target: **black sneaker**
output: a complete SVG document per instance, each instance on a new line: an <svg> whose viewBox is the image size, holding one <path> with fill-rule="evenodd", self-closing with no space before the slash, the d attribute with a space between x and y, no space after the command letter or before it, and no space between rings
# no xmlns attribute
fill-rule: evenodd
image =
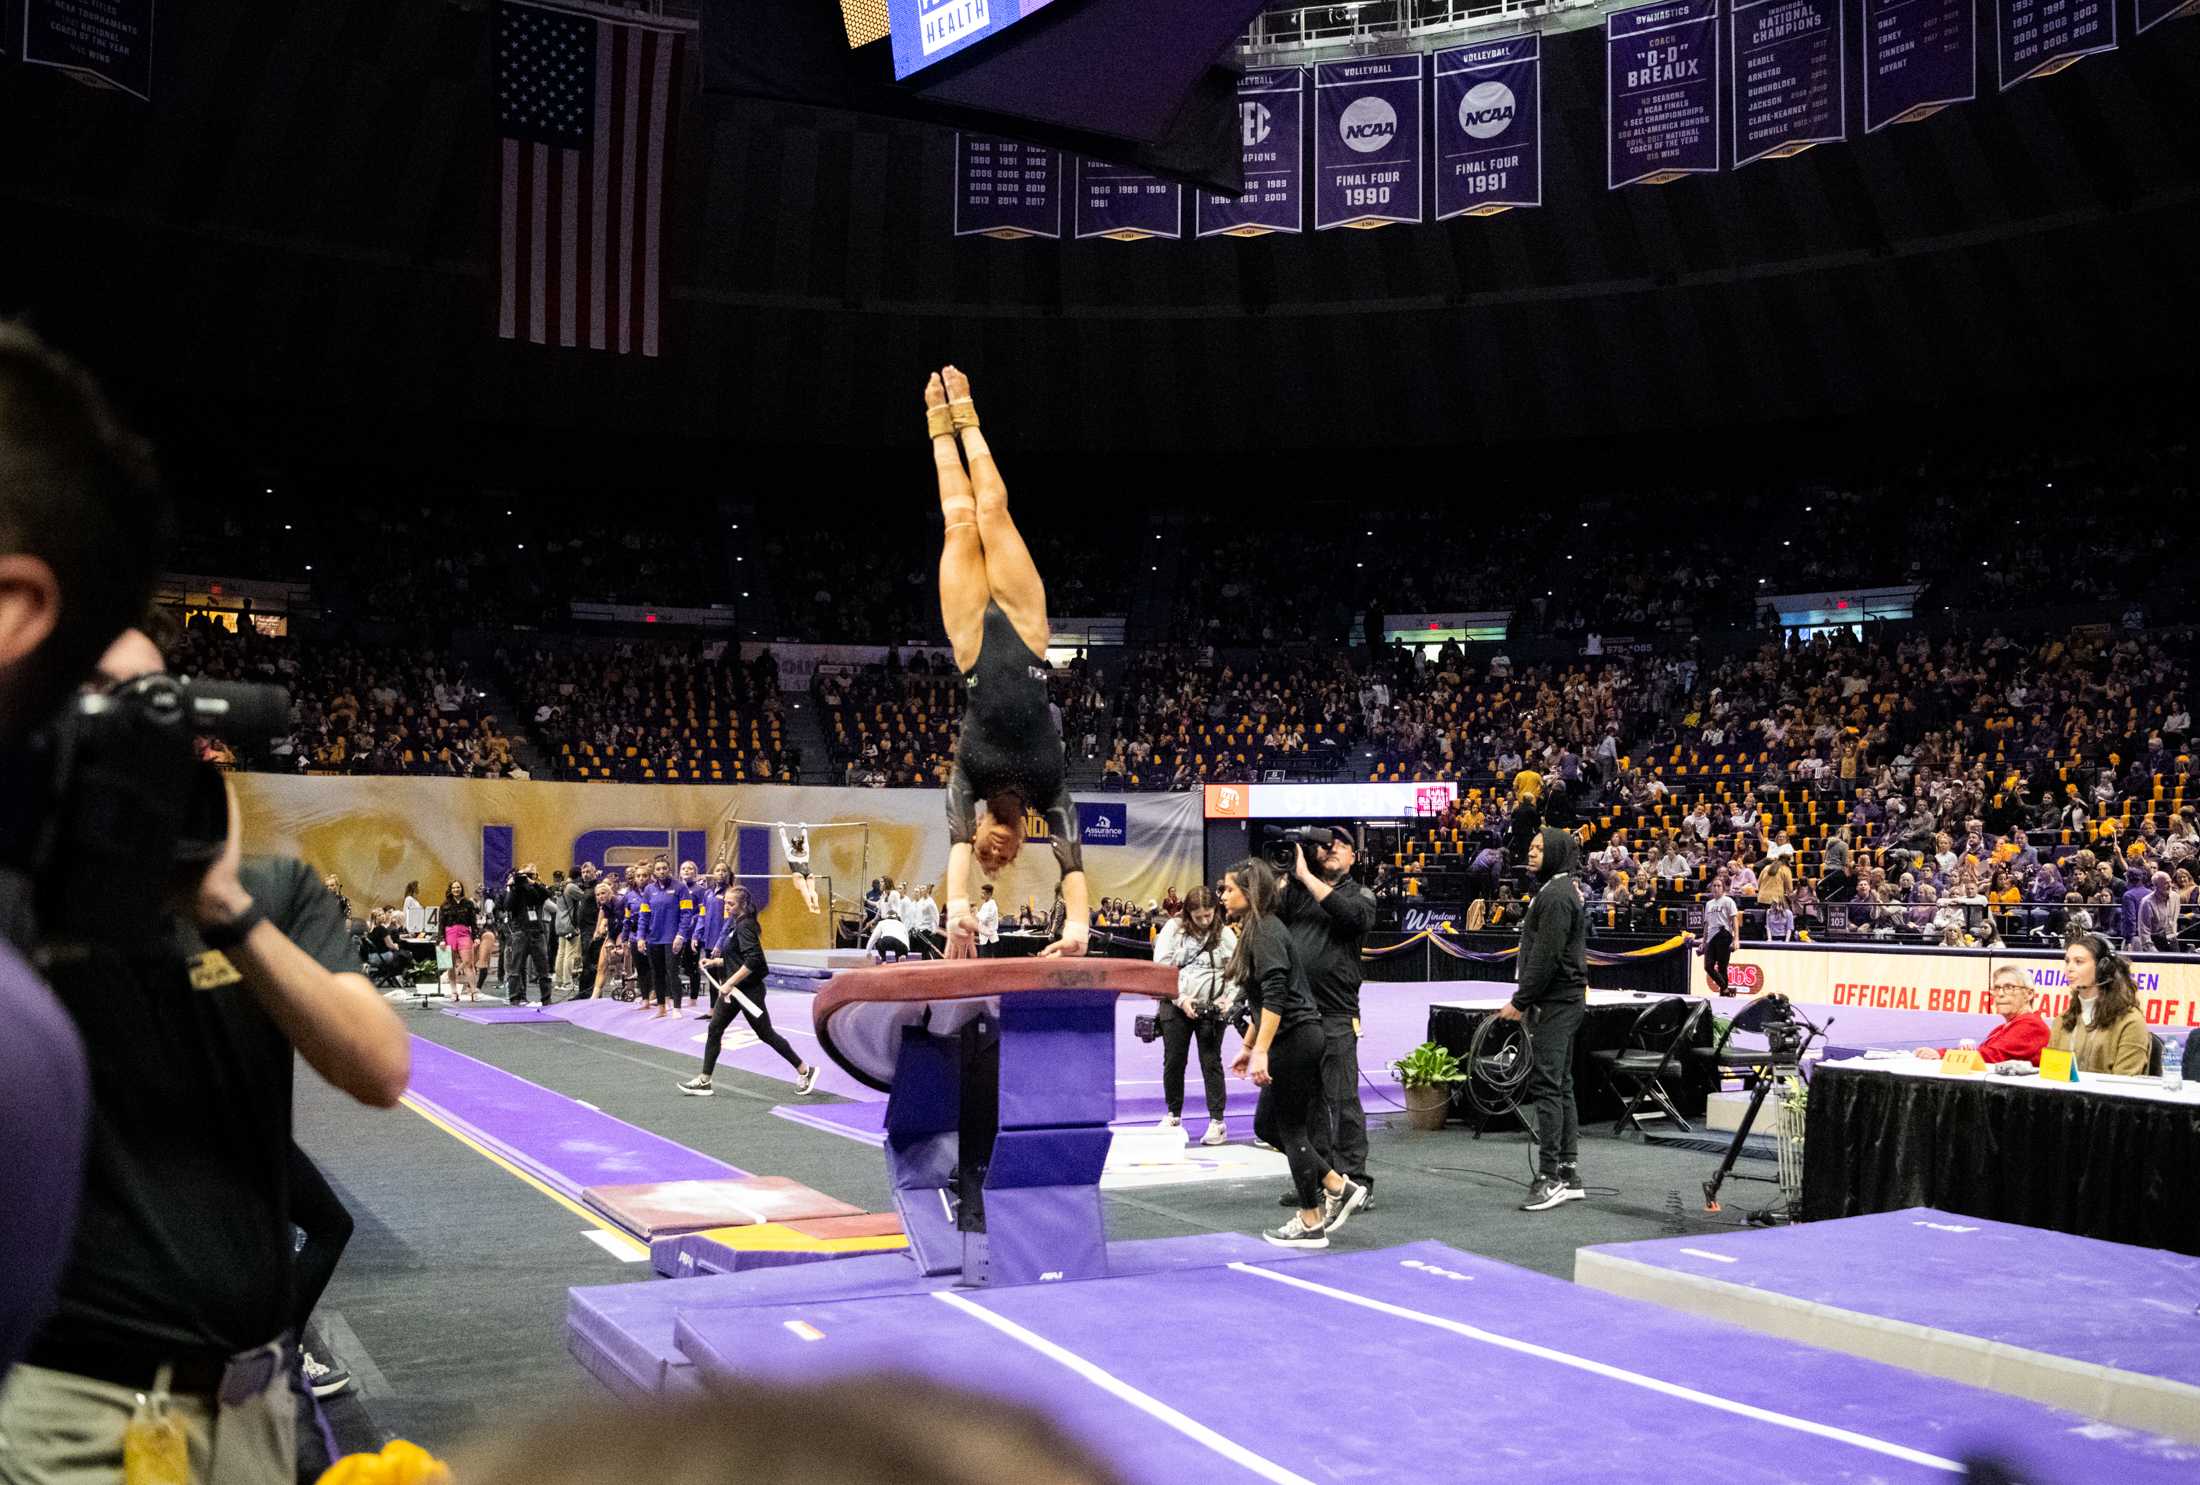
<svg viewBox="0 0 2200 1485"><path fill-rule="evenodd" d="M1291 1190L1284 1193L1279 1199L1277 1205L1283 1208L1298 1210L1302 1208L1296 1190Z"/></svg>
<svg viewBox="0 0 2200 1485"><path fill-rule="evenodd" d="M1566 1189L1562 1181L1551 1177L1541 1177L1533 1185L1526 1200L1521 1205L1520 1210L1532 1212L1548 1210L1567 1201Z"/></svg>
<svg viewBox="0 0 2200 1485"><path fill-rule="evenodd" d="M307 1385L315 1398L325 1398L339 1394L351 1387L353 1379L347 1370L334 1360L323 1361L311 1352L301 1350L301 1365Z"/></svg>
<svg viewBox="0 0 2200 1485"><path fill-rule="evenodd" d="M1337 1192L1324 1196L1322 1230L1332 1234L1341 1230L1355 1213L1361 1210L1368 1195L1367 1189L1347 1178Z"/></svg>
<svg viewBox="0 0 2200 1485"><path fill-rule="evenodd" d="M1372 1179L1365 1177L1352 1177L1353 1182L1361 1187L1365 1194L1357 1210L1358 1215L1364 1216L1374 1212L1375 1206Z"/></svg>
<svg viewBox="0 0 2200 1485"><path fill-rule="evenodd" d="M1565 1165L1560 1167L1560 1179L1565 1200L1586 1200L1586 1190L1577 1166Z"/></svg>

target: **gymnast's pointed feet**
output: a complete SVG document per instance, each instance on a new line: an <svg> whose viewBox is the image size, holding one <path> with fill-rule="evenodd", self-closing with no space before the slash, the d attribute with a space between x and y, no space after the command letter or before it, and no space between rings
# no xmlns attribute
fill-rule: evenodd
<svg viewBox="0 0 2200 1485"><path fill-rule="evenodd" d="M954 366L947 366L944 370L945 385L953 426L957 430L979 427L968 378Z"/></svg>
<svg viewBox="0 0 2200 1485"><path fill-rule="evenodd" d="M948 406L948 397L940 374L934 373L928 379L924 393L926 408L928 436L934 438L953 436L954 426Z"/></svg>

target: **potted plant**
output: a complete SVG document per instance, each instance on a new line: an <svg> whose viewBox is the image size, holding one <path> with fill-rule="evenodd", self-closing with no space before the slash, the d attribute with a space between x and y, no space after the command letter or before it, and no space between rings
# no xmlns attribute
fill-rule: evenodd
<svg viewBox="0 0 2200 1485"><path fill-rule="evenodd" d="M1391 1064L1404 1091L1409 1127L1424 1130L1437 1130L1443 1127L1450 1110L1451 1085L1466 1081L1468 1073L1455 1054L1435 1042L1426 1042Z"/></svg>

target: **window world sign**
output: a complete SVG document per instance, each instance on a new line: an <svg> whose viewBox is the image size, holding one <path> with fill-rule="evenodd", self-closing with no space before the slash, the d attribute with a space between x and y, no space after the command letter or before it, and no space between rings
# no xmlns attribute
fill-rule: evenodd
<svg viewBox="0 0 2200 1485"><path fill-rule="evenodd" d="M890 0L889 13L896 77L902 79L1003 30L1044 7L1050 0Z"/></svg>

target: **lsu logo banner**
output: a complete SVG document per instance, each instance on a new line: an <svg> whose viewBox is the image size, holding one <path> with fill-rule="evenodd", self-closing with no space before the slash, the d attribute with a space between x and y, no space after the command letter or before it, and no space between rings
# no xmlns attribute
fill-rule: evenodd
<svg viewBox="0 0 2200 1485"><path fill-rule="evenodd" d="M1082 845L1087 846L1122 846L1128 844L1128 810L1126 805L1080 802L1076 804Z"/></svg>
<svg viewBox="0 0 2200 1485"><path fill-rule="evenodd" d="M1438 221L1461 216L1490 216L1518 207L1542 205L1540 114L1540 36L1526 35L1434 53L1435 215Z"/></svg>
<svg viewBox="0 0 2200 1485"><path fill-rule="evenodd" d="M1422 221L1423 56L1410 54L1319 64L1315 69L1316 230L1344 227L1370 228L1394 222Z"/></svg>

